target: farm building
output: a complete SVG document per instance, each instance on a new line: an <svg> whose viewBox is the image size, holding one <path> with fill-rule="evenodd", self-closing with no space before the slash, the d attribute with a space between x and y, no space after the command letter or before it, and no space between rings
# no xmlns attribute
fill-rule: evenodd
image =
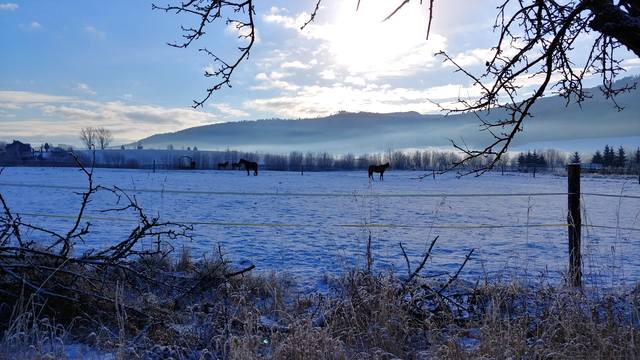
<svg viewBox="0 0 640 360"><path fill-rule="evenodd" d="M13 143L6 145L5 150L4 158L9 161L24 160L28 160L33 158L33 151L30 144L26 144L16 140L14 140Z"/></svg>

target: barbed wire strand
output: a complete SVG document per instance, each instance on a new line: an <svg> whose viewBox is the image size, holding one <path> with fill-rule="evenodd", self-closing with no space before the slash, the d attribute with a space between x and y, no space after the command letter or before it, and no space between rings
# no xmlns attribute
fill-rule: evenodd
<svg viewBox="0 0 640 360"><path fill-rule="evenodd" d="M166 189L153 189L137 188L135 189L122 189L123 191L135 193L152 193L175 194L209 195L228 196L258 196L281 197L352 197L356 196L365 197L406 198L440 198L471 197L519 197L542 196L564 196L571 195L570 193L560 192L515 193L400 193L392 194L359 192L343 193L309 193L253 192L219 191L186 190ZM85 190L85 188L72 186L40 184L31 184L0 182L0 186L59 189L72 190ZM618 198L640 199L640 196L616 194L588 193L582 193L580 194L586 196L592 196Z"/></svg>
<svg viewBox="0 0 640 360"><path fill-rule="evenodd" d="M364 224L359 224L339 223L337 224L325 224L324 226L347 228L422 228L445 229L481 229L504 228L531 228L554 227L569 227L567 223L530 224L431 224L419 225L374 223ZM178 222L185 224L198 225L240 227L278 227L301 228L315 228L318 224L270 223L230 222L183 220ZM24 216L69 219L76 219L78 216L63 214L49 214L39 213L21 212L17 215ZM114 217L96 216L89 216L82 217L86 220L124 222L137 222L137 220ZM583 224L583 227L594 228L622 230L627 231L640 231L640 228L621 227L591 224Z"/></svg>

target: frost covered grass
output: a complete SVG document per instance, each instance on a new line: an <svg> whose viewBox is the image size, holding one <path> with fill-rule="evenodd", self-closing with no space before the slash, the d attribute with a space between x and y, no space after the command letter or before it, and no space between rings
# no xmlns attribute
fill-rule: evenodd
<svg viewBox="0 0 640 360"><path fill-rule="evenodd" d="M524 284L518 281L474 283L456 279L440 297L432 290L442 288L442 281L417 277L407 282L408 277L390 272L375 273L365 269L353 269L338 277L328 279L326 292L302 293L290 278L273 274L245 274L227 277L234 270L218 258L195 261L185 251L175 261L146 259L145 266L156 267L156 274L172 273L196 284L187 295L174 296L150 285L142 293L125 285L113 290L118 301L110 313L99 307L91 313L92 303L84 306L84 312L74 312L75 317L58 317L57 313L68 313L73 310L39 302L37 294L14 303L9 321L3 322L0 346L0 358L35 359L70 358L130 359L309 359L548 358L636 358L640 352L640 287L624 292L597 292L592 289L579 290L543 281ZM133 310L150 315L146 322L134 315ZM7 298L2 298L3 307L7 310ZM87 350L79 356L78 347Z"/></svg>

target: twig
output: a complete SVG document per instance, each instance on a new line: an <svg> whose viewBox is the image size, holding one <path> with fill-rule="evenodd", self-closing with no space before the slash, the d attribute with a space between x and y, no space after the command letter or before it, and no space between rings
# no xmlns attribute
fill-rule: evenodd
<svg viewBox="0 0 640 360"><path fill-rule="evenodd" d="M466 255L465 259L457 271L439 291L438 289L438 295L441 295L458 277L460 273L465 266L468 261L473 253L475 249L471 249L471 251Z"/></svg>
<svg viewBox="0 0 640 360"><path fill-rule="evenodd" d="M402 251L403 256L405 260L407 268L407 275L411 276L411 269L410 262L407 255L405 250L402 244L402 242L399 242L399 245Z"/></svg>
<svg viewBox="0 0 640 360"><path fill-rule="evenodd" d="M405 284L407 284L411 282L420 272L424 267L426 263L429 258L433 248L435 244L439 237L439 235L432 240L432 241L420 264L419 265L416 269L409 277L405 282Z"/></svg>

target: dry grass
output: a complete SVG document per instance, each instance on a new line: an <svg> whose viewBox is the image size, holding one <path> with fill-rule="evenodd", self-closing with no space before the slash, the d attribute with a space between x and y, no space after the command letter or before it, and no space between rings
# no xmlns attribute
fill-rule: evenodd
<svg viewBox="0 0 640 360"><path fill-rule="evenodd" d="M575 289L561 287L537 286L526 288L516 284L486 285L480 289L476 296L481 302L478 320L469 322L459 329L457 335L450 338L446 345L440 347L438 355L447 358L475 359L480 358L525 358L584 359L588 358L601 359L629 359L640 358L640 324L638 316L640 293L637 289L627 294L609 295L598 298L588 296L584 293ZM471 329L477 336L477 346L471 349L465 348L461 339L467 339Z"/></svg>
<svg viewBox="0 0 640 360"><path fill-rule="evenodd" d="M393 274L353 270L331 283L331 290L324 294L299 294L291 279L273 274L248 275L224 278L232 269L218 259L193 262L184 250L175 263L163 258L147 258L142 261L145 267L157 267L159 279L168 271L190 279L195 286L188 296L177 297L169 291L149 286L138 296L132 296L130 284L122 283L113 291L118 303L109 318L82 316L72 323L65 319L59 324L52 320L50 304L38 304L37 297L16 302L11 307L12 316L3 329L0 345L0 358L39 359L65 357L65 343L84 343L112 354L117 359L154 359L161 358L188 359L418 359L441 358L471 359L532 358L637 358L640 353L639 327L640 291L596 297L568 288L543 284L525 287L515 282L474 286L458 281L448 289L449 300L435 297L422 290L436 285L420 280L408 285ZM145 323L131 315L130 309L153 315ZM68 314L69 309L59 309Z"/></svg>

